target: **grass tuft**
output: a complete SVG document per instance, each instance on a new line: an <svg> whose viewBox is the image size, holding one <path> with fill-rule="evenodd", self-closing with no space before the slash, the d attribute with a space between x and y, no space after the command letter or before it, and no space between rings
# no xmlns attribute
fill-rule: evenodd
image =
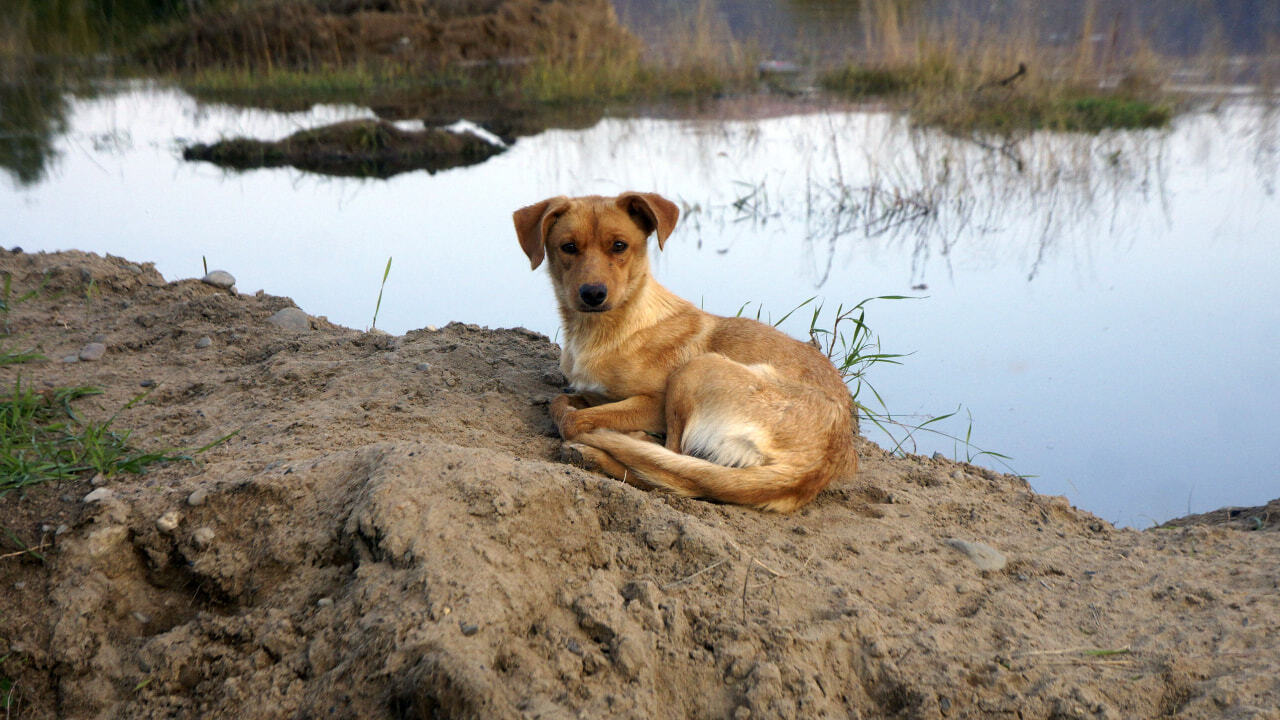
<svg viewBox="0 0 1280 720"><path fill-rule="evenodd" d="M924 299L915 296L884 295L865 299L850 307L839 304L832 315L817 298L809 298L793 308L776 321L768 320L776 327L780 326L799 310L811 306L808 328L810 342L831 360L851 392L852 409L859 428L864 420L879 429L894 444L889 452L899 455L917 451L916 440L918 434L925 433L952 441L955 447L955 457L970 462L982 457L988 457L1014 473L1009 456L977 446L972 441L972 417L962 437L940 429L940 425L957 416L961 409L912 422L892 413L881 395L868 378L868 373L879 364L900 365L904 354L883 352L879 338L866 323L866 306L874 301L890 301ZM750 303L745 303L736 314L742 317ZM762 320L763 310L757 307L756 320Z"/></svg>
<svg viewBox="0 0 1280 720"><path fill-rule="evenodd" d="M76 400L101 393L99 389L86 386L58 388L40 392L24 387L19 379L8 394L0 397L0 497L13 490L52 480L70 479L91 472L112 476L123 472L140 473L153 463L189 458L164 452L141 451L130 444L130 431L118 431L112 427L115 416L103 421L90 421L81 416L71 407Z"/></svg>
<svg viewBox="0 0 1280 720"><path fill-rule="evenodd" d="M392 257L389 257L382 278L373 316L371 323L371 330L376 328L376 321L379 313L386 282L388 278L392 263Z"/></svg>

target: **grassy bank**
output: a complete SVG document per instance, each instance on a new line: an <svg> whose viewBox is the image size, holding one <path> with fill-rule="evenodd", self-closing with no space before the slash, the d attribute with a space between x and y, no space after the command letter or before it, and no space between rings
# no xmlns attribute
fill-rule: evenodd
<svg viewBox="0 0 1280 720"><path fill-rule="evenodd" d="M369 4L297 0L116 0L16 0L5 8L0 55L8 66L30 55L109 53L127 73L169 79L203 98L287 108L318 102L356 102L410 117L424 106L494 104L520 111L778 91L832 100L877 100L908 110L917 122L956 131L1011 132L1037 128L1092 132L1108 128L1156 127L1167 124L1178 106L1164 88L1169 64L1129 29L1096 21L1092 4L1081 6L1082 20L1069 37L1046 38L1034 3L1012 2L998 25L927 16L915 3L864 3L842 57L826 51L780 73L765 71L758 39L730 34L714 3L703 0L661 30L659 46L646 47L618 21L611 5L603 0L433 2L400 0Z"/></svg>

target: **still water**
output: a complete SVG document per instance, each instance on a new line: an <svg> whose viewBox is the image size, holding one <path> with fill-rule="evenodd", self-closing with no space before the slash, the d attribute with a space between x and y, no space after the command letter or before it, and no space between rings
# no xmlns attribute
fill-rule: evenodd
<svg viewBox="0 0 1280 720"><path fill-rule="evenodd" d="M1274 115L1246 101L1179 118L1171 130L1080 136L1038 134L1000 148L913 128L897 113L862 110L814 112L740 120L607 118L587 130L553 130L518 140L509 151L477 166L377 180L331 178L285 169L233 173L181 159L181 144L238 135L275 138L322 123L373 115L358 107L320 107L295 115L200 104L179 91L137 84L98 98L69 100L66 125L40 180L0 182L0 244L36 251L75 248L154 262L167 279L200 276L202 260L236 275L239 289L291 296L306 311L354 328L369 327L386 258L394 258L377 325L392 333L457 320L495 327L524 326L555 337L557 323L545 274L530 272L513 234L510 211L551 195L654 190L682 204L685 218L654 266L663 283L711 311L776 317L813 295L831 308L879 295L911 295L921 299L871 302L867 317L885 352L911 353L900 366L877 366L868 377L893 413L911 423L962 408L942 429L1002 454L1042 492L1058 494L1112 522L1141 527L1186 513L1280 497L1280 364L1272 355L1280 345L1280 204L1280 128ZM919 433L907 450L964 457L973 451L938 434ZM783 326L797 336L808 330L804 311Z"/></svg>

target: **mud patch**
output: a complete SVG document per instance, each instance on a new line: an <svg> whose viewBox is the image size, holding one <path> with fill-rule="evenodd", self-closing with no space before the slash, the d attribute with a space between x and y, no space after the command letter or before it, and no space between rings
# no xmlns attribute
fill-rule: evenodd
<svg viewBox="0 0 1280 720"><path fill-rule="evenodd" d="M184 160L199 160L238 170L287 166L328 175L385 178L413 170L426 170L431 173L454 167L478 164L506 148L468 132L455 132L443 129L404 130L389 122L378 120L356 120L300 131L276 142L239 138L189 146L182 151Z"/></svg>
<svg viewBox="0 0 1280 720"><path fill-rule="evenodd" d="M1229 528L1237 530L1252 531L1266 530L1273 531L1280 530L1280 499L1269 502L1266 506L1250 507L1226 507L1207 513L1190 515L1165 522L1161 527L1170 528L1201 526L1209 526Z"/></svg>

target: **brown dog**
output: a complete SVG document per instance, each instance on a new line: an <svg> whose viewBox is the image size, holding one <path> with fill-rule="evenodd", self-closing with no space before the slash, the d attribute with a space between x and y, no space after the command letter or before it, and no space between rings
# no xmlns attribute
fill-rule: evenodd
<svg viewBox="0 0 1280 720"><path fill-rule="evenodd" d="M712 316L672 293L652 279L647 252L647 238L655 232L660 250L678 221L678 207L656 194L628 193L615 197L551 198L513 213L518 239L534 270L546 259L559 307L564 332L561 368L577 393L558 396L551 405L551 414L567 445L595 467L619 479L688 495L786 512L804 505L834 479L856 473L850 393L830 361L813 347L754 320ZM648 438L665 435L665 447Z"/></svg>

